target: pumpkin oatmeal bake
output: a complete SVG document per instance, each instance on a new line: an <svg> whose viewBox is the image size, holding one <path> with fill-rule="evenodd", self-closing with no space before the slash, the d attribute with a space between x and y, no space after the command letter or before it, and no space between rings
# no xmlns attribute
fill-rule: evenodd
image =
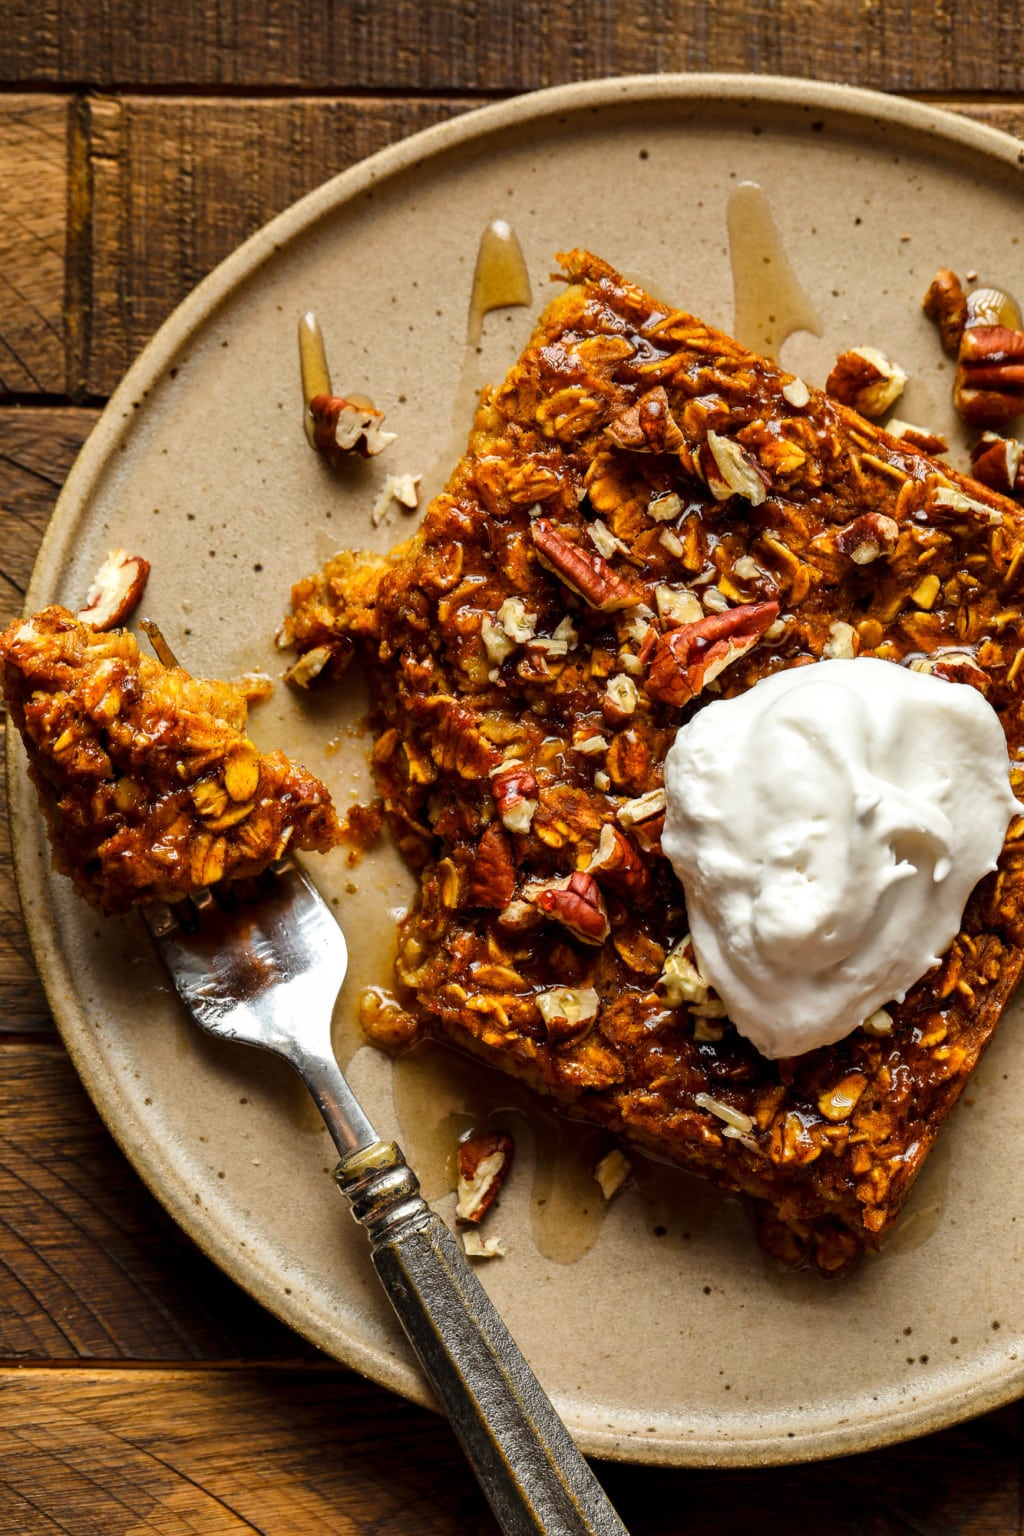
<svg viewBox="0 0 1024 1536"><path fill-rule="evenodd" d="M1024 743L1024 624L1019 606L1024 566L1024 515L1020 508L883 430L687 313L670 310L588 253L561 257L568 280L502 384L483 393L465 454L414 537L386 558L344 552L296 587L282 639L336 673L356 649L368 669L375 714L374 772L395 837L420 879L417 902L401 925L396 972L404 1009L377 1010L369 1031L394 1047L425 1031L448 1038L643 1148L754 1199L761 1241L775 1258L837 1274L884 1236L1011 997L1024 957L1022 821L1013 818L996 869L973 889L954 942L907 994L838 1042L777 1060L762 1055L732 1025L694 956L682 887L662 850L666 755L680 726L712 699L736 696L772 673L832 658L872 657L976 688L998 712L1011 758Z"/></svg>
<svg viewBox="0 0 1024 1536"><path fill-rule="evenodd" d="M872 657L978 689L999 715L1011 759L1024 743L1024 626L1019 605L1024 565L1024 514L1019 507L859 416L691 315L669 309L587 252L562 257L568 285L546 308L526 349L500 386L483 392L466 453L414 536L386 558L344 552L294 588L282 640L335 676L357 650L368 670L375 713L374 774L398 843L419 877L419 897L400 930L396 972L403 1005L368 1017L371 1035L394 1047L426 1031L448 1038L652 1153L754 1198L761 1241L773 1257L835 1275L883 1238L1007 1004L1024 958L1022 821L1012 818L996 869L973 889L954 942L905 995L833 1044L770 1060L737 1031L698 966L681 885L663 852L666 756L680 726L713 699L737 696L771 674L832 658Z"/></svg>
<svg viewBox="0 0 1024 1536"><path fill-rule="evenodd" d="M55 606L9 626L0 637L3 688L11 718L23 736L29 756L29 770L47 820L55 864L99 911L117 914L144 900L178 901L213 882L254 877L290 847L323 852L338 840L339 828L327 789L315 777L277 751L262 755L245 734L247 702L238 689L228 683L201 680L140 653L136 639L124 630L103 632L77 620L69 610Z"/></svg>

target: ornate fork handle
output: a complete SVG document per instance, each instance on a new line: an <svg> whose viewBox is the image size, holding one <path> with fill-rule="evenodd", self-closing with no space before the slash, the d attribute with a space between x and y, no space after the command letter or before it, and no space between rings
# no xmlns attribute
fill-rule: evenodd
<svg viewBox="0 0 1024 1536"><path fill-rule="evenodd" d="M443 1221L424 1203L417 1180L395 1143L377 1143L342 1158L333 1176L352 1203L353 1214L370 1236L374 1263L404 1329L449 1418L502 1529L509 1536L578 1536L627 1536L624 1527Z"/></svg>

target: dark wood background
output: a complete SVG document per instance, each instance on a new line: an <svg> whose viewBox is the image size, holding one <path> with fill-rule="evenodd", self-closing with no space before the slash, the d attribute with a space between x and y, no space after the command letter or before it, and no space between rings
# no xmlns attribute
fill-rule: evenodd
<svg viewBox="0 0 1024 1536"><path fill-rule="evenodd" d="M0 0L0 624L18 613L36 549L64 477L106 398L141 345L198 279L261 223L311 187L386 143L487 100L568 80L643 71L715 69L833 79L933 100L1024 136L1024 54L1019 0L725 0L649 0L649 4L362 0ZM325 1360L238 1291L177 1231L119 1154L79 1085L51 1021L20 923L4 823L0 845L0 1536L132 1536L255 1531L271 1536L489 1533L495 1527L445 1424ZM607 1465L598 1468L632 1532L782 1536L1004 1536L1021 1528L1022 1412L1017 1404L947 1432L869 1455L811 1467L743 1472L659 1471Z"/></svg>

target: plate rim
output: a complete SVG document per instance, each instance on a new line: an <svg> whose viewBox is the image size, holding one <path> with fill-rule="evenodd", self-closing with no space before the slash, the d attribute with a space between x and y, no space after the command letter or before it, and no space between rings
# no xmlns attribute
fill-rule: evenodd
<svg viewBox="0 0 1024 1536"><path fill-rule="evenodd" d="M180 351L237 287L321 220L352 202L376 183L513 125L518 127L558 114L634 102L639 110L660 103L707 101L716 106L817 109L904 131L981 154L1022 172L1024 144L1006 132L932 105L856 86L795 77L710 72L627 75L562 84L481 106L414 133L333 176L294 202L242 242L173 309L127 370L88 436L59 494L38 551L22 609L27 614L46 601L64 549L88 507L97 483L136 413L131 408L160 377L172 355ZM164 1176L167 1161L118 1113L120 1090L115 1074L94 1070L88 1047L89 1025L75 998L73 979L58 941L50 887L49 850L17 731L8 730L6 753L13 865L25 925L39 975L65 1047L97 1113L148 1189L200 1250L270 1312L346 1366L424 1407L438 1406L416 1370L368 1342L345 1335L345 1350L271 1281L266 1267L250 1249L243 1256L220 1232L212 1212L175 1197ZM585 1454L648 1465L737 1468L798 1463L867 1451L942 1429L1013 1401L1024 1392L1024 1361L966 1388L958 1384L944 1402L911 1403L878 1415L867 1424L833 1424L781 1439L773 1434L718 1440L706 1433L691 1439L598 1430L566 1418Z"/></svg>

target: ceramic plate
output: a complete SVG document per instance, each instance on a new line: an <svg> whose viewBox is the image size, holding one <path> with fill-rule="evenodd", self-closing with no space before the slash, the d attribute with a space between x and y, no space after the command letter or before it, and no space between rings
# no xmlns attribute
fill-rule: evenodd
<svg viewBox="0 0 1024 1536"><path fill-rule="evenodd" d="M464 441L473 382L502 375L549 291L554 252L583 244L716 324L734 324L733 257L744 327L781 325L783 256L821 334L796 333L781 348L783 362L819 384L840 347L881 344L913 374L898 414L955 435L948 405L950 375L919 300L939 264L1021 288L1019 144L926 107L842 88L781 80L666 76L570 86L490 107L399 144L329 182L247 242L165 324L111 401L66 485L39 557L28 601L79 604L106 549L126 544L153 562L146 607L191 670L229 678L251 667L281 673L272 640L292 582L341 544L385 548L411 526L400 512L376 528L369 513L385 473L420 472L436 484ZM932 1429L1013 1398L1024 1387L1024 1104L1019 1020L1009 1016L921 1177L901 1227L884 1252L841 1282L776 1272L758 1252L743 1205L636 1159L635 1181L606 1208L590 1172L606 1141L552 1120L523 1092L441 1050L393 1064L361 1042L353 1016L361 988L388 981L394 918L410 897L410 879L385 845L351 866L343 849L314 868L350 939L354 964L336 1014L336 1049L383 1135L401 1140L441 1213L453 1216L446 1160L458 1132L475 1118L507 1125L517 1140L517 1165L492 1221L508 1256L481 1267L482 1279L586 1452L668 1464L752 1464L846 1453ZM12 799L19 879L34 949L70 1053L110 1129L157 1196L213 1259L265 1305L330 1354L416 1401L429 1398L329 1177L330 1142L283 1065L203 1038L182 1017L137 921L100 921L55 877L19 749L12 749ZM336 383L384 403L399 439L383 458L333 476L308 449L302 431L295 334L298 313L311 306L321 316ZM301 701L282 685L253 715L253 736L296 754L326 778L342 808L369 793L363 697L356 683ZM495 216L511 222L525 251L535 303L490 314L479 353L466 345L467 312L478 237Z"/></svg>

